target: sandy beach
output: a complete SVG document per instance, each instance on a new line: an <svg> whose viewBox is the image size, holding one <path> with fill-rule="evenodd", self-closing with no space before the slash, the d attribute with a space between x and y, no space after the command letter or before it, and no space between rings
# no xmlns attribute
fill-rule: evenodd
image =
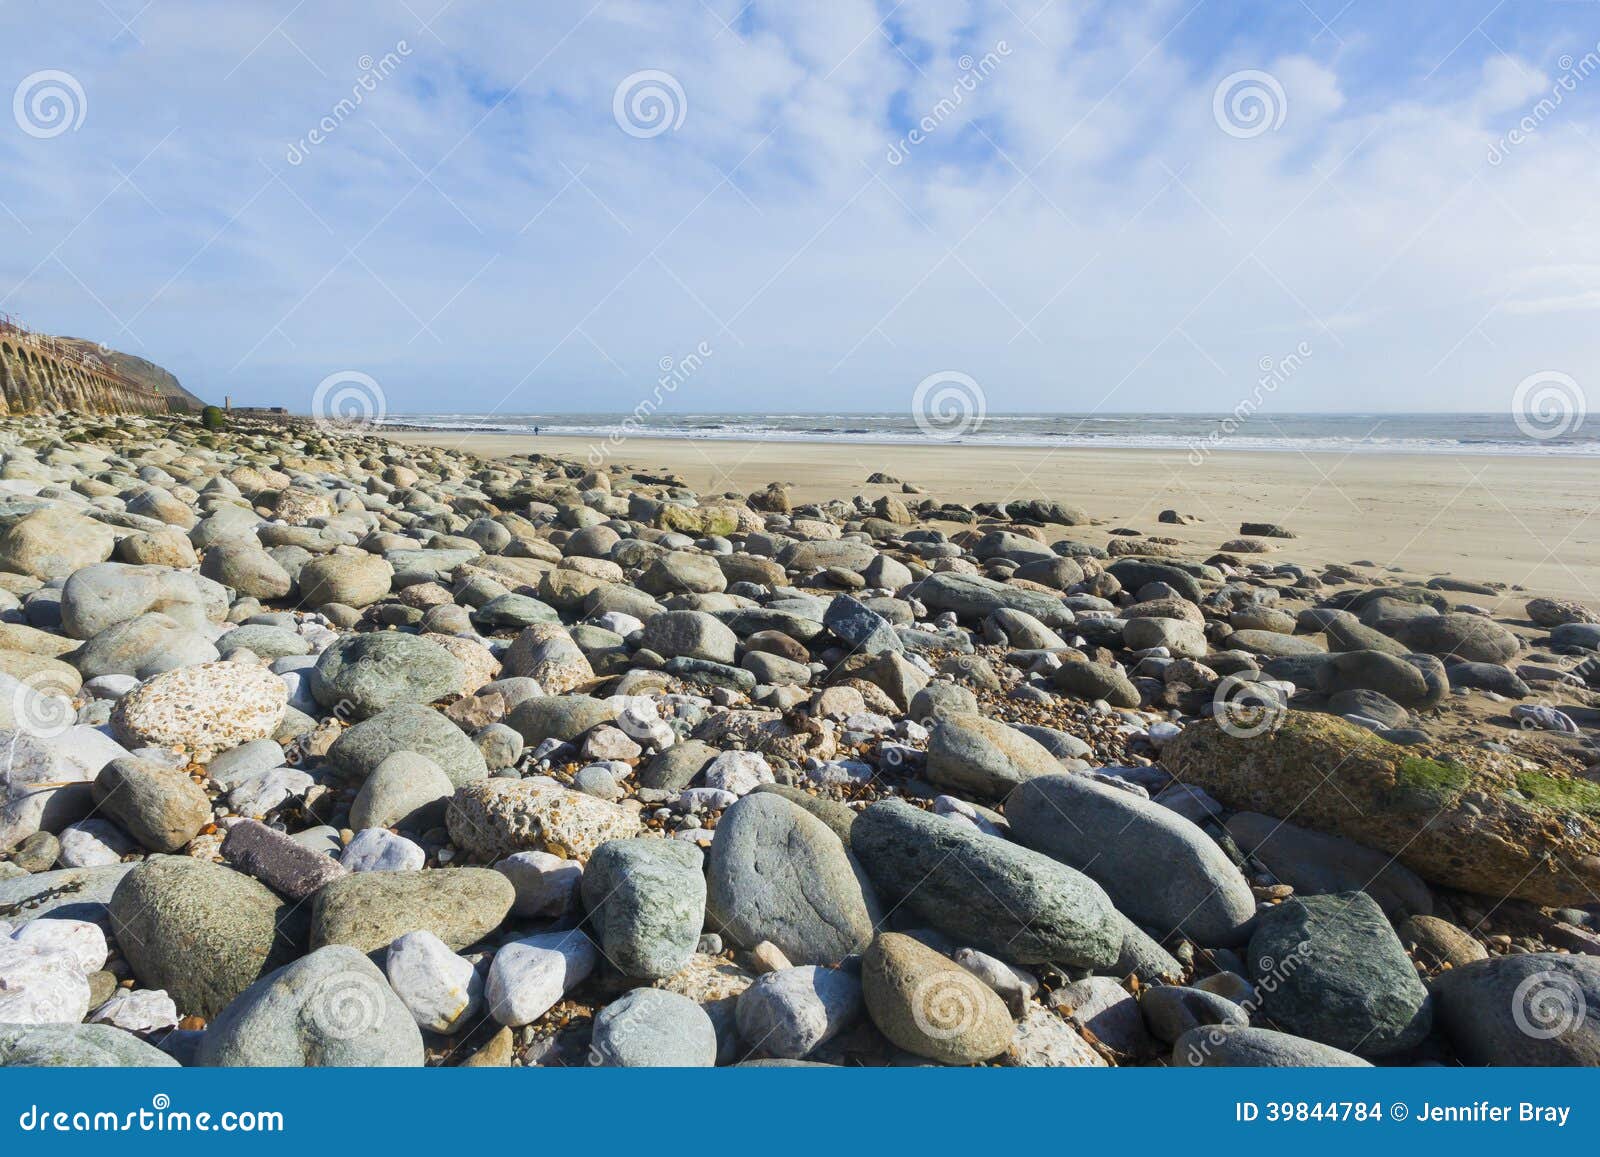
<svg viewBox="0 0 1600 1157"><path fill-rule="evenodd" d="M1289 553L1296 561L1348 563L1365 560L1423 578L1439 575L1519 586L1538 594L1592 600L1600 595L1600 473L1584 460L1552 457L1366 453L1218 452L1196 465L1186 453L1131 450L1044 450L944 444L924 446L638 439L613 449L608 461L677 474L701 493L756 490L773 480L790 481L801 502L858 493L874 497L899 488L865 484L875 470L915 484L940 501L971 502L1043 498L1079 504L1105 524L1073 533L1101 545L1115 526L1170 536L1198 550L1213 550L1236 533L1241 520L1280 522L1301 536ZM389 433L396 442L462 448L490 457L548 454L586 461L595 445L591 439L442 431ZM1205 520L1189 527L1161 524L1157 516L1169 507Z"/></svg>

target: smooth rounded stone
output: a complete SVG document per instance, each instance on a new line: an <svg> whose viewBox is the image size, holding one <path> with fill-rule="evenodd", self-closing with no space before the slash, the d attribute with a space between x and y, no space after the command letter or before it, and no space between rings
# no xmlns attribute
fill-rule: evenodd
<svg viewBox="0 0 1600 1157"><path fill-rule="evenodd" d="M80 569L109 559L115 546L115 537L110 526L57 506L48 506L36 510L11 523L0 537L0 570L29 575L45 580L66 578Z"/></svg>
<svg viewBox="0 0 1600 1157"><path fill-rule="evenodd" d="M388 632L344 636L323 652L310 676L311 691L319 703L346 718L366 719L393 707L426 704L459 690L463 673L459 660L439 644L411 635Z"/></svg>
<svg viewBox="0 0 1600 1157"><path fill-rule="evenodd" d="M119 862L111 865L81 868L66 868L9 879L0 879L0 908L5 911L4 921L14 926L25 926L31 921L51 916L93 922L105 929L110 923L107 905L122 879L138 865Z"/></svg>
<svg viewBox="0 0 1600 1157"><path fill-rule="evenodd" d="M73 662L85 679L115 675L126 675L147 679L166 671L216 661L220 653L211 639L163 614L154 612L140 615L109 627L88 639L74 655Z"/></svg>
<svg viewBox="0 0 1600 1157"><path fill-rule="evenodd" d="M1141 700L1139 692L1121 670L1110 665L1087 661L1067 661L1051 673L1051 681L1056 688L1082 698L1104 701L1112 706L1130 709L1139 707Z"/></svg>
<svg viewBox="0 0 1600 1157"><path fill-rule="evenodd" d="M161 530L136 532L119 540L114 553L117 561L135 565L151 565L184 568L196 567L200 560L188 538L175 527Z"/></svg>
<svg viewBox="0 0 1600 1157"><path fill-rule="evenodd" d="M521 850L545 851L568 858L586 859L605 841L636 836L643 827L637 813L604 800L562 787L553 780L534 778L519 780L496 778L459 788L448 806L445 820L454 845L482 860L496 860Z"/></svg>
<svg viewBox="0 0 1600 1157"><path fill-rule="evenodd" d="M715 830L708 863L708 925L745 949L770 940L795 964L831 964L862 950L870 940L876 921L877 901L836 834L812 814L774 793L756 792L741 799L725 812Z"/></svg>
<svg viewBox="0 0 1600 1157"><path fill-rule="evenodd" d="M224 588L203 576L162 568L103 563L74 573L61 590L62 632L73 638L88 639L115 625L148 613L161 613L190 629L202 629L207 622L225 618L228 602Z"/></svg>
<svg viewBox="0 0 1600 1157"><path fill-rule="evenodd" d="M363 552L325 554L305 564L298 574L299 597L302 605L316 607L330 602L357 608L364 608L385 598L390 592L395 569L381 556Z"/></svg>
<svg viewBox="0 0 1600 1157"><path fill-rule="evenodd" d="M1013 1038L1014 1026L1004 1003L982 980L913 938L896 933L885 933L876 937L862 960L862 991L866 1010L883 1035L900 1048L944 1064L967 1065L980 1063L1005 1051Z"/></svg>
<svg viewBox="0 0 1600 1157"><path fill-rule="evenodd" d="M1164 647L1173 657L1199 659L1207 654L1208 648L1204 630L1198 624L1165 617L1137 617L1128 619L1123 629L1124 642L1129 650L1142 650Z"/></svg>
<svg viewBox="0 0 1600 1157"><path fill-rule="evenodd" d="M542 851L526 851L512 854L496 862L493 867L511 882L515 895L510 915L520 918L555 918L564 915L572 906L578 894L583 872L583 864Z"/></svg>
<svg viewBox="0 0 1600 1157"><path fill-rule="evenodd" d="M88 1012L90 1007L90 987L79 961L72 952L53 942L27 943L0 934L0 1024L28 1025L81 1022ZM30 927L47 922L35 921Z"/></svg>
<svg viewBox="0 0 1600 1157"><path fill-rule="evenodd" d="M1452 689L1468 688L1492 692L1509 698L1522 699L1534 694L1526 682L1510 669L1499 664L1471 662L1450 664L1446 669L1449 684Z"/></svg>
<svg viewBox="0 0 1600 1157"><path fill-rule="evenodd" d="M218 649L228 654L240 651L247 651L263 660L273 661L284 657L309 655L312 649L310 641L293 631L285 628L265 625L244 625L227 632L217 639Z"/></svg>
<svg viewBox="0 0 1600 1157"><path fill-rule="evenodd" d="M1060 772L1060 765L1048 750L1032 739L1004 723L977 715L951 715L936 718L929 732L926 775L929 781L938 787L968 798L1002 799L1022 783L1034 777Z"/></svg>
<svg viewBox="0 0 1600 1157"><path fill-rule="evenodd" d="M71 868L102 867L117 863L125 856L137 851L137 845L119 826L104 818L90 817L69 825L61 830L59 837L60 849L58 860L62 867Z"/></svg>
<svg viewBox="0 0 1600 1157"><path fill-rule="evenodd" d="M1048 628L1071 626L1075 617L1059 597L1022 587L1011 586L978 575L939 571L918 584L916 597L932 612L949 611L962 618L980 619L1004 607L1026 612Z"/></svg>
<svg viewBox="0 0 1600 1157"><path fill-rule="evenodd" d="M426 854L420 846L412 841L379 826L358 830L340 856L338 863L349 872L374 872L419 871L425 867Z"/></svg>
<svg viewBox="0 0 1600 1157"><path fill-rule="evenodd" d="M375 1067L418 1067L424 1063L424 1045L415 1019L379 969L357 949L337 945L321 948L261 979L212 1019L201 1039L196 1061L201 1066L301 1067L346 1066Z"/></svg>
<svg viewBox="0 0 1600 1157"><path fill-rule="evenodd" d="M1524 605L1528 617L1536 626L1552 629L1568 623L1600 623L1600 615L1579 603L1568 600L1541 597L1530 600Z"/></svg>
<svg viewBox="0 0 1600 1157"><path fill-rule="evenodd" d="M569 742L577 739L593 728L615 720L617 708L614 702L583 695L549 695L530 698L517 704L506 719L506 723L521 734L527 747L535 747L551 738Z"/></svg>
<svg viewBox="0 0 1600 1157"><path fill-rule="evenodd" d="M733 750L721 752L702 770L704 786L712 789L726 791L736 796L745 796L763 783L774 782L774 776L764 756L754 751Z"/></svg>
<svg viewBox="0 0 1600 1157"><path fill-rule="evenodd" d="M260 819L280 808L292 799L304 797L316 783L310 775L288 767L284 767L258 775L243 778L227 795L227 806L237 814L249 818Z"/></svg>
<svg viewBox="0 0 1600 1157"><path fill-rule="evenodd" d="M829 567L841 567L860 573L878 557L877 552L870 544L852 539L813 539L790 544L780 552L777 561L791 573L812 571Z"/></svg>
<svg viewBox="0 0 1600 1157"><path fill-rule="evenodd" d="M591 765L581 769L573 775L571 783L574 790L600 799L614 802L623 798L625 794L609 767L602 765Z"/></svg>
<svg viewBox="0 0 1600 1157"><path fill-rule="evenodd" d="M863 1011L862 985L859 978L844 970L810 965L780 969L760 977L739 996L736 1007L736 1021L740 1038L752 1056L791 1059L800 1059L856 1022Z"/></svg>
<svg viewBox="0 0 1600 1157"><path fill-rule="evenodd" d="M1218 994L1195 988L1173 985L1144 988L1138 1004L1151 1034L1166 1044L1173 1044L1182 1036L1195 1028L1222 1024L1248 1026L1251 1017L1246 1009Z"/></svg>
<svg viewBox="0 0 1600 1157"><path fill-rule="evenodd" d="M288 595L293 585L290 575L277 560L262 547L243 540L222 542L207 550L200 566L200 574L235 590L239 596L261 599L281 599Z"/></svg>
<svg viewBox="0 0 1600 1157"><path fill-rule="evenodd" d="M1516 656L1521 647L1520 641L1512 631L1488 617L1460 612L1449 612L1438 615L1414 618L1401 623L1392 634L1410 650L1459 661L1497 663L1506 663Z"/></svg>
<svg viewBox="0 0 1600 1157"><path fill-rule="evenodd" d="M1439 1024L1467 1063L1503 1066L1594 1066L1600 1063L1600 957L1579 954L1531 953L1494 957L1444 971L1432 981Z"/></svg>
<svg viewBox="0 0 1600 1157"><path fill-rule="evenodd" d="M283 681L264 668L219 662L175 669L157 675L118 701L111 718L112 733L128 746L160 746L187 749L208 758L210 753L271 736L284 716L288 691Z"/></svg>
<svg viewBox="0 0 1600 1157"><path fill-rule="evenodd" d="M1377 691L1359 689L1336 692L1328 697L1327 708L1332 713L1378 725L1383 729L1405 728L1410 719L1409 713L1402 707L1387 696Z"/></svg>
<svg viewBox="0 0 1600 1157"><path fill-rule="evenodd" d="M525 749L525 744L521 734L503 723L493 723L474 732L470 738L483 756L487 767L491 772L513 767L521 757Z"/></svg>
<svg viewBox="0 0 1600 1157"><path fill-rule="evenodd" d="M1320 896L1296 896L1261 913L1245 955L1251 978L1263 994L1263 1014L1282 1029L1365 1056L1382 1057L1407 1050L1427 1036L1432 1024L1432 1002L1404 949L1378 905L1363 891Z"/></svg>
<svg viewBox="0 0 1600 1157"><path fill-rule="evenodd" d="M456 954L431 931L418 930L398 936L390 945L385 957L384 969L387 981L422 1030L447 1035L460 1030L482 1005L483 980L470 961Z"/></svg>
<svg viewBox="0 0 1600 1157"><path fill-rule="evenodd" d="M342 776L355 781L364 781L388 758L398 752L416 753L432 761L457 788L486 779L489 774L483 756L468 736L445 716L425 706L405 705L384 711L345 730L328 751L327 760Z"/></svg>
<svg viewBox="0 0 1600 1157"><path fill-rule="evenodd" d="M1060 1013L1074 1027L1085 1032L1120 1056L1127 1058L1142 1058L1154 1054L1157 1046L1148 1029L1138 999L1117 980L1108 976L1091 976L1066 985L1049 996L1050 1007Z"/></svg>
<svg viewBox="0 0 1600 1157"><path fill-rule="evenodd" d="M1087 874L1103 887L1117 908L1132 919L1162 935L1180 931L1205 947L1229 947L1243 943L1257 906L1247 881L1220 847L1196 825L1163 806L1080 775L1058 774L1031 779L1012 793L1005 805L1013 839Z"/></svg>
<svg viewBox="0 0 1600 1157"><path fill-rule="evenodd" d="M211 819L211 803L206 794L185 772L131 756L110 761L95 779L94 794L100 812L117 823L145 848L157 852L174 852L186 845Z"/></svg>
<svg viewBox="0 0 1600 1157"><path fill-rule="evenodd" d="M706 890L702 852L689 843L655 838L637 838L604 842L590 858L582 876L581 890L591 928L601 951L609 963L625 976L649 980L669 976L684 967L693 955L706 917Z"/></svg>
<svg viewBox="0 0 1600 1157"><path fill-rule="evenodd" d="M131 1032L153 1033L174 1030L181 1021L174 1003L167 994L159 990L141 989L130 990L117 989L103 1001L97 1002L89 1017L89 1023L109 1024ZM106 972L111 984L115 985L115 977Z"/></svg>
<svg viewBox="0 0 1600 1157"><path fill-rule="evenodd" d="M773 654L751 650L745 654L741 664L754 675L759 683L771 686L804 687L811 681L812 671L807 664L795 662Z"/></svg>
<svg viewBox="0 0 1600 1157"><path fill-rule="evenodd" d="M112 936L142 986L166 990L181 1011L213 1018L239 994L269 972L294 957L303 920L295 920L294 906L246 875L209 862L182 857L154 856L132 869L119 883L108 906Z"/></svg>
<svg viewBox="0 0 1600 1157"><path fill-rule="evenodd" d="M312 903L310 941L313 948L342 943L368 953L385 947L403 933L420 929L430 930L454 950L466 948L493 932L506 918L516 894L509 881L500 873L480 868L448 868L418 871L357 873L333 880L317 892Z"/></svg>
<svg viewBox="0 0 1600 1157"><path fill-rule="evenodd" d="M1291 657L1316 657L1326 653L1326 649L1312 636L1288 635L1268 630L1236 630L1226 637L1225 645L1228 649L1240 651L1269 659Z"/></svg>
<svg viewBox="0 0 1600 1157"><path fill-rule="evenodd" d="M713 556L682 550L674 550L660 556L645 569L635 584L639 590L658 597L690 593L716 593L726 590L727 580Z"/></svg>
<svg viewBox="0 0 1600 1157"><path fill-rule="evenodd" d="M594 944L579 930L569 930L528 936L505 944L495 953L485 984L484 996L489 1013L500 1024L516 1027L533 1023L592 973L600 958Z"/></svg>
<svg viewBox="0 0 1600 1157"><path fill-rule="evenodd" d="M635 988L604 1007L595 1018L590 1050L591 1063L603 1067L713 1067L716 1062L718 1047L716 1031L711 1018L697 1002L676 993L656 988Z"/></svg>
<svg viewBox="0 0 1600 1157"><path fill-rule="evenodd" d="M1600 624L1588 623L1567 623L1555 627L1551 632L1551 643L1559 647L1573 647L1591 650L1600 649Z"/></svg>
<svg viewBox="0 0 1600 1157"><path fill-rule="evenodd" d="M207 549L219 543L238 539L255 540L257 528L262 525L262 519L246 507L228 504L217 506L208 517L201 520L189 533L190 542L196 549Z"/></svg>
<svg viewBox="0 0 1600 1157"><path fill-rule="evenodd" d="M1426 915L1433 911L1432 895L1426 884L1394 857L1340 837L1311 831L1260 813L1237 812L1227 820L1225 827L1242 851L1263 863L1280 881L1292 885L1298 895L1315 895L1354 891L1366 891L1392 919L1411 914Z"/></svg>
<svg viewBox="0 0 1600 1157"><path fill-rule="evenodd" d="M179 1067L178 1061L129 1032L105 1024L54 1024L31 1026L0 1024L0 1067L56 1067L79 1068L104 1067L131 1068Z"/></svg>
<svg viewBox="0 0 1600 1157"><path fill-rule="evenodd" d="M800 788L783 784L772 783L759 785L751 794L769 793L778 795L805 810L823 822L840 840L847 851L850 846L850 835L856 814L850 807L836 800L814 795Z"/></svg>
<svg viewBox="0 0 1600 1157"><path fill-rule="evenodd" d="M1174 1067L1294 1067L1298 1068L1371 1067L1369 1062L1348 1052L1305 1038L1274 1030L1226 1024L1192 1028L1175 1042L1170 1061Z"/></svg>
<svg viewBox="0 0 1600 1157"><path fill-rule="evenodd" d="M881 801L861 812L852 829L852 847L886 903L900 903L938 930L964 944L976 946L1021 964L1055 962L1099 969L1116 963L1122 951L1124 921L1103 889L1090 878L1049 857L897 801Z"/></svg>
<svg viewBox="0 0 1600 1157"><path fill-rule="evenodd" d="M39 831L25 838L11 853L11 864L26 873L38 873L47 871L54 866L60 851L59 841L55 835L47 831Z"/></svg>
<svg viewBox="0 0 1600 1157"><path fill-rule="evenodd" d="M1426 706L1429 695L1426 681L1421 671L1403 657L1370 650L1358 650L1336 654L1318 668L1316 688L1330 696L1341 692L1362 690L1378 692L1403 707L1414 708Z"/></svg>
<svg viewBox="0 0 1600 1157"><path fill-rule="evenodd" d="M559 624L536 624L523 630L502 657L504 675L510 677L526 677L534 679L553 697L591 683L595 678L595 673L589 659Z"/></svg>
<svg viewBox="0 0 1600 1157"><path fill-rule="evenodd" d="M942 716L978 716L980 712L978 700L971 690L954 682L936 681L925 685L911 700L907 715L926 726L931 726L935 719Z"/></svg>
<svg viewBox="0 0 1600 1157"><path fill-rule="evenodd" d="M401 750L386 756L363 782L350 809L350 826L358 831L371 828L408 828L423 830L438 826L443 820L446 807L456 788L450 777L432 760L417 752Z"/></svg>
<svg viewBox="0 0 1600 1157"><path fill-rule="evenodd" d="M1403 946L1411 957L1431 971L1447 967L1458 968L1489 957L1485 947L1464 930L1442 919L1426 915L1411 915L1399 924L1396 930Z"/></svg>
<svg viewBox="0 0 1600 1157"><path fill-rule="evenodd" d="M641 645L667 658L686 657L725 664L734 663L738 640L733 631L713 616L702 611L680 610L655 615L645 623Z"/></svg>

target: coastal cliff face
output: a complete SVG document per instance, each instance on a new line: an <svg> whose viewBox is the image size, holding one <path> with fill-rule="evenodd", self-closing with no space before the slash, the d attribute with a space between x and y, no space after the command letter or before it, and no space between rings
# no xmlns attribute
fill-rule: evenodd
<svg viewBox="0 0 1600 1157"><path fill-rule="evenodd" d="M187 410L200 404L159 367L150 367L171 383L167 390L158 379L125 371L115 359L126 356L107 352L96 357L93 344L69 338L53 338L9 328L0 330L0 414L13 415L66 411L101 414L132 413L163 413L173 409Z"/></svg>

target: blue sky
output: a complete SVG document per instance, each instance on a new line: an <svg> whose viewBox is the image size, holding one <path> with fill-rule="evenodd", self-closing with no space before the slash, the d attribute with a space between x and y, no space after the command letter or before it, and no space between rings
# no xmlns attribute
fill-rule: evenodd
<svg viewBox="0 0 1600 1157"><path fill-rule="evenodd" d="M0 96L13 93L13 117L0 120L0 308L43 330L93 338L164 364L201 395L308 409L320 380L350 370L379 382L389 412L628 410L653 391L663 365L709 350L668 403L670 410L901 410L928 374L963 372L982 386L990 411L1228 410L1249 394L1266 364L1297 364L1270 402L1276 410L1502 410L1529 374L1592 376L1600 346L1600 4L1535 0L1074 3L1067 0L830 0L822 4L689 0L303 2L292 0L11 0L0 7ZM65 123L29 98L53 84L67 102Z"/></svg>

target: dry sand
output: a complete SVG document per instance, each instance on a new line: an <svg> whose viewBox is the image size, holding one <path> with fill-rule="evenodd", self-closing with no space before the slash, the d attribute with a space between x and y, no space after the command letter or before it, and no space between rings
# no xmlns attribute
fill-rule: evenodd
<svg viewBox="0 0 1600 1157"><path fill-rule="evenodd" d="M747 494L774 480L790 481L797 501L899 492L899 486L867 486L867 475L879 470L919 486L935 499L965 503L1043 498L1080 505L1104 525L1061 530L1062 535L1103 544L1114 526L1180 539L1203 558L1236 534L1243 520L1277 522L1298 533L1298 541L1280 543L1278 557L1297 562L1370 562L1423 578L1438 575L1521 586L1530 594L1576 598L1600 609L1600 471L1586 460L1550 457L1258 452L1215 453L1197 465L1183 452L1095 449L1041 449L941 444L921 446L636 438L611 451L609 461L648 471L677 473L702 496L731 490ZM590 439L445 432L391 432L396 441L467 448L488 458L541 453L592 462ZM1160 524L1157 515L1168 507L1205 519L1193 527ZM1495 605L1494 596L1460 596L1456 601ZM1507 604L1527 596L1508 591Z"/></svg>

